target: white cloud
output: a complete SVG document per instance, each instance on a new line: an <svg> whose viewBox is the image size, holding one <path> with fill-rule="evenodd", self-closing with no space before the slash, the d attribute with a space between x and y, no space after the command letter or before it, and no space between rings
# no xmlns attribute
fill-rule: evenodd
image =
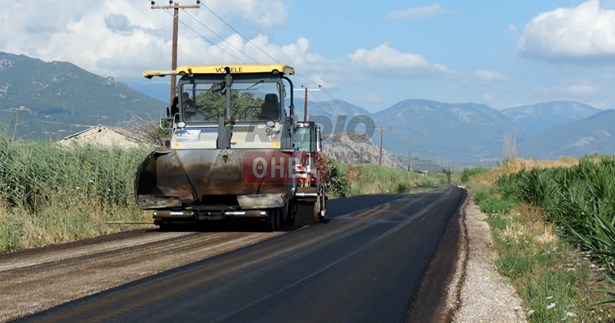
<svg viewBox="0 0 615 323"><path fill-rule="evenodd" d="M395 49L386 42L371 49L366 49L362 48L358 49L353 53L349 55L352 64L357 65L358 67L368 71L381 74L416 77L433 75L447 72L448 70L444 65L436 64L428 62L424 57L418 54L408 53L402 53Z"/></svg>
<svg viewBox="0 0 615 323"><path fill-rule="evenodd" d="M389 13L387 17L391 19L408 19L420 17L427 17L444 14L449 12L440 5L431 5L433 6L412 7L407 9L401 10L395 10Z"/></svg>
<svg viewBox="0 0 615 323"><path fill-rule="evenodd" d="M598 93L599 91L600 90L598 86L594 85L592 81L579 81L581 82L576 82L572 84L565 86L564 91L564 92L575 95L590 95Z"/></svg>
<svg viewBox="0 0 615 323"><path fill-rule="evenodd" d="M477 70L472 74L479 80L485 82L496 82L505 80L507 78L503 75L489 70Z"/></svg>
<svg viewBox="0 0 615 323"><path fill-rule="evenodd" d="M149 1L139 2L116 0L77 2L65 0L43 0L33 4L22 2L7 3L0 14L0 51L26 55L47 61L58 60L71 62L87 70L103 76L111 75L122 78L139 78L143 69L166 69L170 68L172 14L170 10L150 9ZM217 19L206 8L181 10L178 56L178 64L200 64L236 60L228 57L233 55L247 62L253 62L207 30L200 21L206 22L207 27L222 36L235 47L261 62L272 61ZM237 1L209 0L206 5L219 15L243 26L238 30L250 30L252 41L272 56L281 55L280 60L291 58L295 61L317 59L308 52L309 44L303 38L286 45L274 45L265 37L258 35L260 29L265 30L284 23L287 17L286 6L282 0L255 0ZM183 25L189 25L196 33ZM167 1L157 1L163 5ZM217 47L209 42L216 42ZM230 55L219 48L224 48Z"/></svg>
<svg viewBox="0 0 615 323"><path fill-rule="evenodd" d="M615 56L615 10L609 10L601 9L599 0L590 0L572 8L561 8L541 14L534 18L525 26L519 42L519 48L522 53L546 59L577 59Z"/></svg>

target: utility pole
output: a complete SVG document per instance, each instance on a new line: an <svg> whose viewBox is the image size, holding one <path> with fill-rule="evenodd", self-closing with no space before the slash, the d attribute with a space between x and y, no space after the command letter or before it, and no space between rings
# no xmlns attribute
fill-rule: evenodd
<svg viewBox="0 0 615 323"><path fill-rule="evenodd" d="M172 48L172 59L171 68L174 72L177 68L177 55L178 33L178 23L179 9L200 8L200 2L201 1L197 0L195 5L181 5L177 2L169 1L169 5L156 5L155 1L151 1L151 9L173 9L173 25ZM169 105L169 110L172 106L174 97L176 96L176 75L173 73L171 76L170 98Z"/></svg>
<svg viewBox="0 0 615 323"><path fill-rule="evenodd" d="M425 155L424 160L424 174L427 174L427 159L428 149L425 149L424 152Z"/></svg>
<svg viewBox="0 0 615 323"><path fill-rule="evenodd" d="M392 128L387 128L380 127L376 128L380 131L380 152L379 161L379 165L382 165L383 149L383 132L386 131L390 130Z"/></svg>
<svg viewBox="0 0 615 323"><path fill-rule="evenodd" d="M412 171L412 158L411 150L412 145L416 142L410 140L406 140L406 144L408 145L408 171Z"/></svg>
<svg viewBox="0 0 615 323"><path fill-rule="evenodd" d="M15 109L16 116L13 133L13 140L15 140L16 139L17 129L19 121L19 113L22 112L27 112L32 111L26 107L22 105L17 109Z"/></svg>
<svg viewBox="0 0 615 323"><path fill-rule="evenodd" d="M303 88L304 96L304 122L307 122L308 120L308 92L311 91L320 91L321 85L318 85L318 88L308 88L301 85L302 90ZM300 89L294 89L298 91L303 91Z"/></svg>
<svg viewBox="0 0 615 323"><path fill-rule="evenodd" d="M432 159L433 159L432 163L435 164L435 172L441 165L441 157L438 153L434 152L432 152Z"/></svg>

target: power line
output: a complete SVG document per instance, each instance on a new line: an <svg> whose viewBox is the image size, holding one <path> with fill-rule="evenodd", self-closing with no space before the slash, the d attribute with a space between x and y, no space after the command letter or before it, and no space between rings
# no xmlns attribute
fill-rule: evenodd
<svg viewBox="0 0 615 323"><path fill-rule="evenodd" d="M267 57L276 62L280 61L255 44L243 34L205 4L200 3L198 4L206 9L224 24L243 39L248 44L252 46ZM258 60L243 52L227 41L220 35L198 20L195 16L184 10L183 12L187 14L200 25L213 34L237 52L246 57L250 60L256 63L260 63ZM212 45L216 47L234 59L242 63L245 63L245 61L234 55L205 36L184 22L183 20L179 19L179 20L184 26L198 35ZM295 75L313 84L324 91L330 98L334 103L337 99L325 88L323 87L317 82L300 73L295 73ZM171 12L166 11L171 15Z"/></svg>
<svg viewBox="0 0 615 323"><path fill-rule="evenodd" d="M200 33L188 25L184 22L180 20L180 21L185 27L194 32L201 37L207 41L212 45L216 47L225 53L241 63L245 63L245 61L240 58L239 58L228 51L214 42L210 40L204 35Z"/></svg>
<svg viewBox="0 0 615 323"><path fill-rule="evenodd" d="M195 33L196 34L201 37L205 40L211 45L218 48L219 49L234 59L240 62L241 63L245 63L245 61L239 58L227 51L222 47L221 47L214 42L209 39L204 35L200 33L180 19L179 18L179 22L184 26ZM171 13L167 11L168 14L172 15Z"/></svg>
<svg viewBox="0 0 615 323"><path fill-rule="evenodd" d="M336 104L335 100L324 101L321 99L319 97L316 93L313 93L311 97L312 99L320 104L324 105L327 108L329 108L329 110L333 110L333 107L339 104ZM320 85L319 84L320 89L324 91L324 88L320 87Z"/></svg>
<svg viewBox="0 0 615 323"><path fill-rule="evenodd" d="M280 61L265 51L255 44L249 39L221 17L205 4L201 5L210 12L223 23L229 28L237 34L246 41L246 43L251 45L255 48L260 52L275 62ZM296 76L300 77L313 84L319 87L322 87L319 83L314 81L299 73L295 73ZM329 96L333 97L325 90ZM256 61L255 58L251 60Z"/></svg>
<svg viewBox="0 0 615 323"><path fill-rule="evenodd" d="M231 25L228 23L211 9L207 6L203 4L204 9L205 8L209 11L217 18L246 41L246 42L254 47L262 53L274 61L278 61L268 53L263 50L250 41L250 40Z"/></svg>
<svg viewBox="0 0 615 323"><path fill-rule="evenodd" d="M341 107L339 103L334 97L330 100L325 101L321 99L317 93L311 93L313 94L309 97L311 98L315 101L321 105L321 109L327 110L330 111L335 111L336 107L341 109ZM326 91L323 87L319 88L324 91ZM336 115L339 119L340 115L336 114L333 115ZM336 131L332 130L332 133Z"/></svg>
<svg viewBox="0 0 615 323"><path fill-rule="evenodd" d="M258 63L258 61L240 50L230 43L225 39L210 28L208 27L197 19L196 17L192 15L188 12L185 13L187 14L200 25L202 26L221 40L236 51L241 54L248 58L255 63Z"/></svg>
<svg viewBox="0 0 615 323"><path fill-rule="evenodd" d="M336 99L327 89L323 87L323 91L331 98L331 100L335 101Z"/></svg>

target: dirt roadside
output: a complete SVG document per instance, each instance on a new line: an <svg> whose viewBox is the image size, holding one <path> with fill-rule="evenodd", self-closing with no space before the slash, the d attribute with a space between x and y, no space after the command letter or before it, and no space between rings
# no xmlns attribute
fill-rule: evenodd
<svg viewBox="0 0 615 323"><path fill-rule="evenodd" d="M469 195L459 217L460 241L459 256L454 277L448 289L448 298L446 304L446 308L453 313L451 318L453 322L526 322L521 300L517 295L509 280L499 274L495 266L497 255L492 246L492 240L490 228L486 221L487 217L473 202Z"/></svg>
<svg viewBox="0 0 615 323"><path fill-rule="evenodd" d="M408 313L407 322L525 322L521 302L510 282L498 273L495 266L496 254L492 247L491 233L485 216L472 201L471 197L466 195L456 214L452 215L448 223L432 259L425 273Z"/></svg>

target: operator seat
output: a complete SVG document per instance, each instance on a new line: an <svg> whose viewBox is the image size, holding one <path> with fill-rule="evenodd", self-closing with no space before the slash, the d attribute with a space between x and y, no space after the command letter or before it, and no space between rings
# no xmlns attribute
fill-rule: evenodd
<svg viewBox="0 0 615 323"><path fill-rule="evenodd" d="M277 94L273 93L269 93L265 95L265 100L261 108L261 112L259 115L259 120L279 120L280 116L280 105Z"/></svg>

